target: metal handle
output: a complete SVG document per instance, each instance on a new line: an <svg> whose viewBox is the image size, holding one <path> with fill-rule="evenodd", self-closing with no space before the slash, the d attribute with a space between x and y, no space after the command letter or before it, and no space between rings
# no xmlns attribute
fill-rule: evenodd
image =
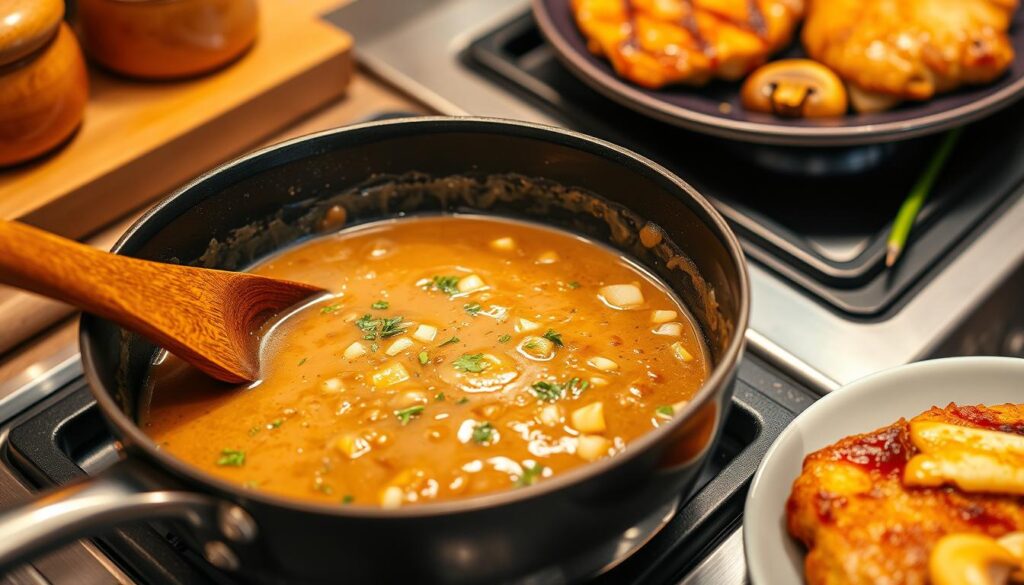
<svg viewBox="0 0 1024 585"><path fill-rule="evenodd" d="M238 514L240 508L223 504L214 498L196 493L166 490L167 483L146 465L126 459L99 475L46 493L30 502L0 513L0 574L14 565L74 540L91 535L118 524L132 521L173 518L184 521L200 533L224 533L223 518Z"/></svg>

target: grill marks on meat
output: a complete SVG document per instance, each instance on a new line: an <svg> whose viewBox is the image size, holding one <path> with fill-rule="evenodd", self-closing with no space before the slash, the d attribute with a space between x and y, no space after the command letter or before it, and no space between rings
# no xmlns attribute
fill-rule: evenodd
<svg viewBox="0 0 1024 585"><path fill-rule="evenodd" d="M607 57L619 75L641 86L655 88L673 84L703 85L714 78L737 80L766 61L769 56L789 43L797 24L803 15L803 0L572 0L572 9L578 26L586 38L591 52Z"/></svg>

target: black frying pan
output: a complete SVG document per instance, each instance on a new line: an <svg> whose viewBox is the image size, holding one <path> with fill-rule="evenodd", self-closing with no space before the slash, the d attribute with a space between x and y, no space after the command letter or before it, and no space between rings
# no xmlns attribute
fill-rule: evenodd
<svg viewBox="0 0 1024 585"><path fill-rule="evenodd" d="M747 111L741 105L739 95L740 82L716 81L704 88L670 87L655 90L643 88L618 77L606 59L594 55L586 48L586 41L576 25L568 0L532 0L534 15L540 28L562 62L582 80L599 92L622 105L654 118L699 132L738 141L791 146L849 146L882 143L927 135L963 125L991 114L1011 104L1024 94L1024 7L1017 10L1011 30L1011 39L1017 56L1006 75L990 85L969 87L922 102L908 103L889 111L869 114L849 114L842 118L814 120L784 120L767 114ZM802 56L798 38L784 57ZM727 113L720 107L724 103L730 104Z"/></svg>
<svg viewBox="0 0 1024 585"><path fill-rule="evenodd" d="M719 215L691 187L652 162L613 145L567 131L521 123L479 119L419 118L356 126L305 137L251 154L214 170L170 196L139 220L113 249L117 254L235 270L320 230L321 220L332 205L344 205L351 224L404 214L468 211L524 218L587 235L629 254L659 277L693 310L714 362L713 372L697 396L671 423L637 440L618 456L590 464L530 487L462 500L390 510L358 505L334 507L293 501L239 487L203 473L163 452L136 425L143 381L157 347L111 323L86 315L81 321L81 345L85 371L101 411L124 446L125 459L97 477L52 492L23 507L0 514L0 570L54 545L127 521L171 519L186 542L215 565L247 581L264 583L405 582L489 583L528 579L535 583L562 582L595 573L653 534L673 502L691 488L718 436L729 405L750 307L745 264L737 241ZM665 230L663 243L647 249L636 233L649 221Z"/></svg>

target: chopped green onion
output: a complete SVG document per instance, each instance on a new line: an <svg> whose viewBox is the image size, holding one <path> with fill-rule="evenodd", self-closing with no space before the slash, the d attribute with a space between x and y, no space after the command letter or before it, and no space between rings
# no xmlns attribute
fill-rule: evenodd
<svg viewBox="0 0 1024 585"><path fill-rule="evenodd" d="M421 406L413 406L405 409L393 411L400 422L401 426L405 426L409 423L411 419L418 416L423 412L425 407L420 405Z"/></svg>
<svg viewBox="0 0 1024 585"><path fill-rule="evenodd" d="M577 289L581 286L579 282L575 281L571 281L568 283L569 288L573 289Z"/></svg>
<svg viewBox="0 0 1024 585"><path fill-rule="evenodd" d="M381 300L382 301L377 301L372 304L371 308L375 310L387 310L390 306L389 302Z"/></svg>
<svg viewBox="0 0 1024 585"><path fill-rule="evenodd" d="M458 370L465 372L478 373L482 372L490 367L490 363L484 360L484 356L481 352L477 354L464 354L458 358L453 363L453 367Z"/></svg>
<svg viewBox="0 0 1024 585"><path fill-rule="evenodd" d="M522 467L523 471L519 478L514 482L517 487L524 487L532 485L541 477L545 468L539 464L535 463L530 466L524 464Z"/></svg>
<svg viewBox="0 0 1024 585"><path fill-rule="evenodd" d="M508 334L504 334L498 338L498 342L501 343L506 343L511 340L512 336Z"/></svg>
<svg viewBox="0 0 1024 585"><path fill-rule="evenodd" d="M423 365L427 364L429 360L429 356L427 351L421 351L418 355L418 360L421 365Z"/></svg>
<svg viewBox="0 0 1024 585"><path fill-rule="evenodd" d="M322 307L321 306L320 314L328 314L333 313L340 309L342 305L340 304L334 304Z"/></svg>
<svg viewBox="0 0 1024 585"><path fill-rule="evenodd" d="M493 425L489 422L485 422L477 425L473 428L472 439L475 443L481 444L490 443L493 437L494 429Z"/></svg>
<svg viewBox="0 0 1024 585"><path fill-rule="evenodd" d="M235 450L225 449L221 451L219 459L217 461L217 466L230 466L239 467L244 465L246 457L245 451L240 450Z"/></svg>
<svg viewBox="0 0 1024 585"><path fill-rule="evenodd" d="M563 342L560 334L552 329L548 329L543 335L542 337L546 338L559 347L563 347Z"/></svg>
<svg viewBox="0 0 1024 585"><path fill-rule="evenodd" d="M456 276L433 276L431 283L433 288L449 295L453 295L459 292L457 287L460 277Z"/></svg>
<svg viewBox="0 0 1024 585"><path fill-rule="evenodd" d="M298 363L298 364L296 365L301 366L305 363L306 363L308 358L307 357L303 357Z"/></svg>
<svg viewBox="0 0 1024 585"><path fill-rule="evenodd" d="M446 400L446 396L445 396L444 392L440 392L435 395L435 401L441 402Z"/></svg>
<svg viewBox="0 0 1024 585"><path fill-rule="evenodd" d="M453 335L452 337L446 340L439 345L439 347L443 347L447 345L458 343L461 340L457 337Z"/></svg>
<svg viewBox="0 0 1024 585"><path fill-rule="evenodd" d="M456 401L457 406L458 405L462 405L467 403L470 401L468 397L463 397Z"/></svg>
<svg viewBox="0 0 1024 585"><path fill-rule="evenodd" d="M283 419L276 419L270 423L270 427L275 429L280 427L283 423Z"/></svg>
<svg viewBox="0 0 1024 585"><path fill-rule="evenodd" d="M347 494L342 497L341 502L341 503L346 505L352 503L355 499L353 495L349 494Z"/></svg>
<svg viewBox="0 0 1024 585"><path fill-rule="evenodd" d="M674 410L672 406L664 405L656 408L656 412L659 416L671 418L674 414Z"/></svg>
<svg viewBox="0 0 1024 585"><path fill-rule="evenodd" d="M473 302L471 303L463 304L463 308L470 316L475 316L482 311L482 307L479 303Z"/></svg>

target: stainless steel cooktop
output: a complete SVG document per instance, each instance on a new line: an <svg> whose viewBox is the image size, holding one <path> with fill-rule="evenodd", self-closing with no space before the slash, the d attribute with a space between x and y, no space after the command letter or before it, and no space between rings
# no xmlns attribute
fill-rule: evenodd
<svg viewBox="0 0 1024 585"><path fill-rule="evenodd" d="M895 310L877 319L851 318L811 298L806 292L755 261L750 264L753 295L752 325L748 335L751 346L823 392L880 369L941 355L958 354L1024 355L1024 312L1008 301L1024 292L1024 199L1019 185L992 219ZM519 18L530 8L528 0L358 0L328 17L354 34L357 40L357 57L363 65L442 114L479 115L519 119L564 126L571 125L504 86L493 82L467 66L461 57L472 43L503 23ZM550 47L541 47L525 58L550 60ZM544 99L557 104L563 96L547 95Z"/></svg>

